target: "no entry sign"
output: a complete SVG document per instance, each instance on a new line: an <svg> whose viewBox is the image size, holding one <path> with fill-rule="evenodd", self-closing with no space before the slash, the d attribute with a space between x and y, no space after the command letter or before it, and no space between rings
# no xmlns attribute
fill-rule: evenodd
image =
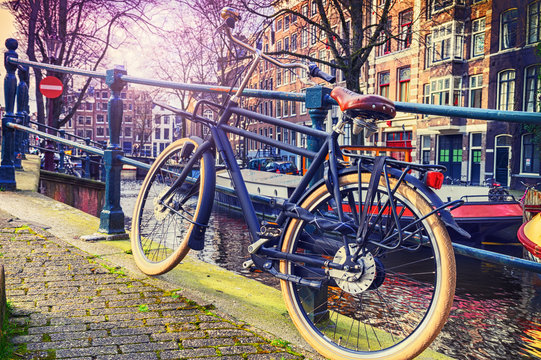
<svg viewBox="0 0 541 360"><path fill-rule="evenodd" d="M39 87L40 91L46 98L55 98L59 97L62 93L63 89L63 85L60 79L53 76L48 76L41 80Z"/></svg>

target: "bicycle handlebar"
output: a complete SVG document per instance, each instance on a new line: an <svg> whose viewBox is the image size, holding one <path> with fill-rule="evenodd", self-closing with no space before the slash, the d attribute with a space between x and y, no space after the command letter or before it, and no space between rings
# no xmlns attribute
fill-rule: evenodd
<svg viewBox="0 0 541 360"><path fill-rule="evenodd" d="M301 68L307 71L311 77L318 77L330 83L334 83L336 81L336 77L328 74L319 69L317 65L313 63L307 65L302 63L283 63L257 49L235 37L232 35L231 31L234 27L237 21L241 19L240 14L232 8L228 7L224 7L221 11L220 15L226 22L216 30L225 29L226 34L231 41L238 45L259 56L280 68Z"/></svg>

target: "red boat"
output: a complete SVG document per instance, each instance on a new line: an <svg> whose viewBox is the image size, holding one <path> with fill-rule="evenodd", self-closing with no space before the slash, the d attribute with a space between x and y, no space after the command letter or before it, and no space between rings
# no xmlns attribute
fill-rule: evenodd
<svg viewBox="0 0 541 360"><path fill-rule="evenodd" d="M508 201L468 201L461 206L451 211L452 214L458 224L464 229L470 233L471 237L469 241L474 245L517 245L516 234L518 229L522 223L523 215L521 204L512 198ZM461 239L459 235L451 232L451 238L462 242L466 239Z"/></svg>

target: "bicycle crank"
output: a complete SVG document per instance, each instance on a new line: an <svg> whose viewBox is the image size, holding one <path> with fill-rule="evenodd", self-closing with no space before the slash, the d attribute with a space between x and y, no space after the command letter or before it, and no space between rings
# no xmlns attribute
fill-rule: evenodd
<svg viewBox="0 0 541 360"><path fill-rule="evenodd" d="M364 256L360 257L353 266L345 267L345 270L333 269L329 269L329 274L335 281L340 288L350 294L355 295L362 293L371 287L376 277L376 263L373 256L369 251ZM333 262L343 265L347 262L347 257L345 247L341 247L334 256ZM350 253L354 254L357 248L357 244L349 244Z"/></svg>

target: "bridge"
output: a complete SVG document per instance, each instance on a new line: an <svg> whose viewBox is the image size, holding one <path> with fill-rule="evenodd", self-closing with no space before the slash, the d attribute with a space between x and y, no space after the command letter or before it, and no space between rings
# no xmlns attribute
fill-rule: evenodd
<svg viewBox="0 0 541 360"><path fill-rule="evenodd" d="M123 103L120 94L122 90L128 83L198 92L221 93L229 93L236 90L228 87L188 84L140 78L129 76L125 70L116 68L104 72L90 71L40 63L19 59L16 50L19 44L13 39L8 39L6 43L5 62L6 74L4 83L5 95L5 114L2 120L2 159L0 169L0 188L7 191L16 190L15 168L20 167L19 161L25 149L22 133L30 133L66 146L80 149L88 154L101 156L105 170L105 199L103 208L100 213L99 232L110 235L125 234L124 213L120 205L120 176L123 165L131 165L144 171L149 169L150 165L136 159L125 156L119 143ZM110 138L105 149L91 146L46 133L29 127L28 116L28 71L29 67L76 75L101 79L109 86L111 93L108 108L109 130ZM498 121L541 124L541 113L493 110L395 102L396 111ZM295 93L250 89L245 89L241 96L304 102L312 120L312 127L320 129L332 105L336 105L335 100L329 97L330 89L318 85L307 89L306 93ZM504 265L509 265L541 273L541 265L521 259L506 257L482 250L463 247L455 243L455 252L468 256ZM308 139L308 149L315 152L321 145L317 141ZM243 130L234 130L241 135ZM17 83L16 71L20 79ZM17 111L14 110L17 99Z"/></svg>

